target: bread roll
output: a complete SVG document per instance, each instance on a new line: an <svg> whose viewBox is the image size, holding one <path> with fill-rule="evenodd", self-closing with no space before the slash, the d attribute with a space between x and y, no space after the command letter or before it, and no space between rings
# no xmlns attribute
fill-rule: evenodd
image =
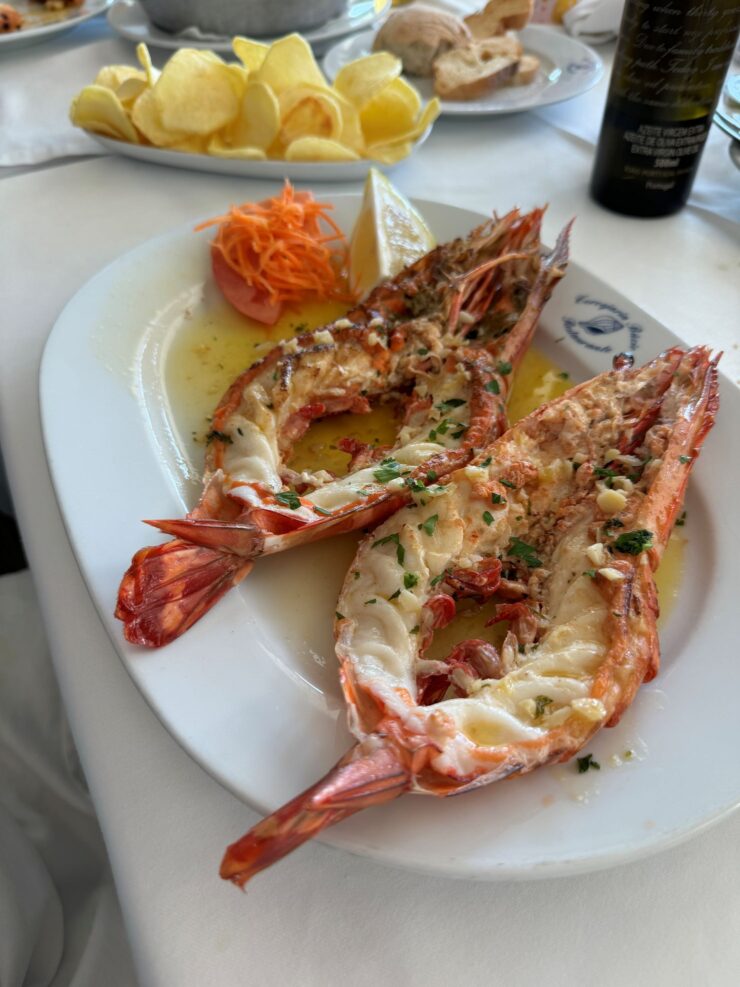
<svg viewBox="0 0 740 987"><path fill-rule="evenodd" d="M540 65L540 61L536 56L527 54L521 57L517 71L511 83L516 86L531 84L535 79L539 70Z"/></svg>
<svg viewBox="0 0 740 987"><path fill-rule="evenodd" d="M396 11L386 20L376 35L373 44L373 51L388 51L400 58L406 74L431 77L435 58L459 45L468 43L473 38L464 22L453 14L420 4L416 4L410 7Z"/></svg>

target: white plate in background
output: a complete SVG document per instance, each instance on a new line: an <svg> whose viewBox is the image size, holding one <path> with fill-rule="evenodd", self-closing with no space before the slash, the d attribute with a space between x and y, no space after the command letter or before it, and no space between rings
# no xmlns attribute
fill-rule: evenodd
<svg viewBox="0 0 740 987"><path fill-rule="evenodd" d="M586 45L554 28L536 25L531 25L517 32L526 53L537 55L541 63L537 76L531 84L523 86L504 86L483 99L460 101L442 100L441 105L443 115L498 115L524 111L567 100L586 92L599 81L603 73L603 63L598 54ZM340 70L347 63L371 53L375 31L369 30L354 35L339 42L329 49L323 60L324 71L331 82ZM409 80L426 100L435 96L431 79L408 76Z"/></svg>
<svg viewBox="0 0 740 987"><path fill-rule="evenodd" d="M200 37L196 34L192 37L182 33L174 35L153 25L138 0L117 0L107 16L111 27L118 35L137 44L143 42L153 47L171 49L186 47L205 49L228 54L232 53L231 38L206 35ZM391 4L391 0L348 0L346 12L322 25L300 32L317 53L322 53L334 41L371 25L383 16ZM259 42L269 43L276 38L258 37Z"/></svg>

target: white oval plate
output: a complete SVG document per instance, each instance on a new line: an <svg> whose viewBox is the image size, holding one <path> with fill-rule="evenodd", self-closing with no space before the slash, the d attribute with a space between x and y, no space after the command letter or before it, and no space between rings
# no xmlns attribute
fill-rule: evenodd
<svg viewBox="0 0 740 987"><path fill-rule="evenodd" d="M542 62L536 78L530 85L503 87L483 99L464 101L442 100L442 113L448 115L492 115L513 113L536 108L570 99L587 91L599 81L603 73L603 63L597 53L581 42L555 29L544 26L531 25L517 32L526 52L537 56ZM323 60L324 71L331 82L342 66L371 52L375 31L368 30L344 39L329 49ZM435 95L431 79L409 77L424 99L430 99Z"/></svg>
<svg viewBox="0 0 740 987"><path fill-rule="evenodd" d="M330 182L363 181L372 166L384 171L388 171L407 161L427 139L431 130L431 125L415 143L409 157L390 165L363 158L356 161L342 162L298 162L279 160L238 160L203 154L190 153L136 144L110 138L88 131L88 135L110 152L154 164L183 169L253 178L280 180L284 178L302 182Z"/></svg>
<svg viewBox="0 0 740 987"><path fill-rule="evenodd" d="M39 43L71 30L79 24L104 12L114 0L87 0L82 7L68 9L51 13L39 8L39 5L28 0L17 0L12 4L27 20L27 26L19 31L0 35L0 46L20 48Z"/></svg>
<svg viewBox="0 0 740 987"><path fill-rule="evenodd" d="M108 22L115 32L130 41L137 43L143 42L154 47L169 49L187 47L212 50L223 53L232 53L231 38L217 36L183 33L173 35L153 25L138 0L117 0L108 15ZM347 12L318 27L301 32L302 36L309 42L316 52L323 52L333 41L369 26L376 22L390 6L392 0L348 0ZM277 39L264 37L258 39L267 44Z"/></svg>
<svg viewBox="0 0 740 987"><path fill-rule="evenodd" d="M162 722L204 768L245 801L263 811L275 809L323 775L351 743L336 675L331 619L353 541L346 537L344 562L321 543L259 561L250 576L179 640L155 652L127 646L113 612L120 578L135 550L156 539L140 518L181 516L199 495L188 466L196 453L178 433L163 382L168 346L184 320L207 311L214 299L206 234L192 234L195 219L184 228L142 244L104 269L77 293L61 314L45 347L40 380L41 412L47 457L63 517L86 583L122 661ZM740 800L740 718L737 714L736 591L740 533L736 519L740 460L735 454L740 392L724 380L720 418L703 451L689 490L685 576L677 603L662 631L663 667L658 679L643 688L617 728L602 731L588 747L603 768L579 776L572 762L448 800L412 795L359 814L321 835L326 842L391 863L446 875L495 880L567 874L615 865L672 845L730 812ZM678 339L608 285L591 276L574 262L545 310L536 343L579 381L609 367L614 354L630 347L643 362ZM481 219L473 212L422 200L417 205L440 241L463 234ZM359 209L360 195L334 196L338 223L349 232ZM611 767L612 756L632 748L638 755L621 768ZM213 845L214 868L224 847Z"/></svg>

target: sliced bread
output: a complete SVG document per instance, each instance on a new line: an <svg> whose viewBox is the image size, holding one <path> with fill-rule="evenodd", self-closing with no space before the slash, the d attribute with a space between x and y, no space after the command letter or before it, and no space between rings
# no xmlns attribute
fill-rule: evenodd
<svg viewBox="0 0 740 987"><path fill-rule="evenodd" d="M533 0L490 0L482 10L468 16L464 19L474 38L483 39L498 35L509 29L517 30L525 27L532 15L533 9Z"/></svg>
<svg viewBox="0 0 740 987"><path fill-rule="evenodd" d="M516 86L527 85L534 81L540 68L540 61L536 56L527 54L521 57L517 71L511 83Z"/></svg>
<svg viewBox="0 0 740 987"><path fill-rule="evenodd" d="M479 41L456 48L438 57L434 63L434 91L439 97L449 100L470 100L482 98L498 88L510 82L516 74L519 64L519 57L508 54L503 54L489 41Z"/></svg>

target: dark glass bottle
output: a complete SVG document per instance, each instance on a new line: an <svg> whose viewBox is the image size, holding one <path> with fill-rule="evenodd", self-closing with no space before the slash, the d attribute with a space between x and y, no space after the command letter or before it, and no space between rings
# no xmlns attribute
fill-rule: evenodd
<svg viewBox="0 0 740 987"><path fill-rule="evenodd" d="M677 211L686 203L712 121L712 117L740 29L740 0L627 0L623 16L591 183L591 193L595 200L613 211L638 216L661 216Z"/></svg>

